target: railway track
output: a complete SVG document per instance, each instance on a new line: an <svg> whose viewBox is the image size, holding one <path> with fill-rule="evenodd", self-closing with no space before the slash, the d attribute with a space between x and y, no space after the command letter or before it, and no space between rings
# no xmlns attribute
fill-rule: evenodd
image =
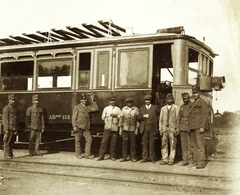
<svg viewBox="0 0 240 195"><path fill-rule="evenodd" d="M90 180L95 182L106 183L110 183L113 185L117 185L122 184L129 185L138 186L142 188L154 188L161 189L172 190L181 192L215 194L239 194L239 192L233 189L233 184L237 182L236 179L228 177L210 176L206 175L183 173L169 173L161 171L154 171L132 170L120 168L99 167L88 165L73 165L57 163L31 162L11 159L13 160L9 160L0 162L1 168L0 170L7 172L21 173L28 174L48 175L59 177L78 178L82 180Z"/></svg>

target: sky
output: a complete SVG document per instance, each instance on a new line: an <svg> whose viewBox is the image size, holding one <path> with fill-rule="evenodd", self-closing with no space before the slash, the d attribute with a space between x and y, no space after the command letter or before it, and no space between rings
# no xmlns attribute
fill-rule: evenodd
<svg viewBox="0 0 240 195"><path fill-rule="evenodd" d="M4 0L0 0L0 38L5 38L11 35L20 35L23 33L35 33L39 30L44 31L48 31L53 28L65 29L65 27L75 25L79 26L83 23L94 23L99 20L110 19L116 24L124 28L133 27L133 32L142 34L149 33L155 33L158 29L179 26L184 26L185 34L193 36L202 42L205 36L205 42L218 55L214 60L214 76L226 76L226 86L221 92L213 92L213 107L214 111L218 110L222 113L226 111L234 112L240 109L240 101L237 100L240 95L240 90L238 86L240 82L240 11L240 0L234 0L164 0L84 0Z"/></svg>

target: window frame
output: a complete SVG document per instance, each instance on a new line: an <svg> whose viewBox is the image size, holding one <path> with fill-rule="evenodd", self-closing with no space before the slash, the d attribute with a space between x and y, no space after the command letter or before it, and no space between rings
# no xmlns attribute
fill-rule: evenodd
<svg viewBox="0 0 240 195"><path fill-rule="evenodd" d="M74 71L74 78L76 79L75 82L75 88L78 89L92 89L93 87L93 70L94 54L94 49L78 49L76 53L77 53L76 67L76 71ZM91 55L90 65L89 76L89 86L87 87L79 87L79 70L80 56L79 58L80 53L90 53Z"/></svg>
<svg viewBox="0 0 240 195"><path fill-rule="evenodd" d="M36 90L42 91L43 90L55 90L68 89L72 89L73 84L73 80L74 76L73 73L74 65L74 61L73 57L69 56L68 57L64 57L50 58L40 58L36 60L36 72L37 70L36 79ZM38 87L39 73L39 62L44 61L42 62L56 61L60 61L63 60L68 60L72 62L70 67L69 76L71 77L71 81L69 82L71 82L69 87L48 87L40 88Z"/></svg>
<svg viewBox="0 0 240 195"><path fill-rule="evenodd" d="M93 78L95 78L91 80L93 80L93 89L100 90L110 90L111 88L112 71L112 66L113 62L112 59L113 53L113 49L111 48L99 48L94 50L94 61L93 74ZM98 81L98 69L97 65L98 61L98 53L101 53L99 52L104 52L109 53L109 58L108 71L107 86L104 86L100 87L97 85Z"/></svg>
<svg viewBox="0 0 240 195"><path fill-rule="evenodd" d="M114 82L116 91L117 90L126 89L147 89L151 88L152 84L152 73L153 55L153 45L136 45L134 46L120 46L116 48L116 59L115 76L115 82ZM139 51L143 50L148 52L148 63L147 72L148 70L147 77L147 84L145 85L128 85L120 86L119 79L120 75L121 77L119 70L120 72L120 60L121 54L120 56L121 51ZM129 87L126 87L127 86Z"/></svg>

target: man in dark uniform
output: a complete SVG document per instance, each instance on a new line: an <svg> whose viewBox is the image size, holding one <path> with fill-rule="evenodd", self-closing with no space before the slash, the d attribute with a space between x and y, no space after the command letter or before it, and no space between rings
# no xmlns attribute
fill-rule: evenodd
<svg viewBox="0 0 240 195"><path fill-rule="evenodd" d="M206 102L200 98L200 87L198 86L194 86L192 90L193 95L195 102L194 102L190 104L189 119L190 138L191 140L191 147L193 154L193 158L197 169L200 169L205 167L205 134L204 132L206 128L208 117L208 106Z"/></svg>
<svg viewBox="0 0 240 195"><path fill-rule="evenodd" d="M149 158L152 163L155 163L155 139L156 135L158 132L157 119L158 121L159 110L157 106L156 105L152 105L151 102L152 97L151 95L147 95L145 96L144 97L145 105L140 108L138 120L140 121L140 132L142 135L142 158L141 163L142 163L146 162Z"/></svg>
<svg viewBox="0 0 240 195"><path fill-rule="evenodd" d="M189 164L190 167L193 163L192 153L191 148L190 134L189 123L189 119L190 101L190 97L189 93L185 93L187 92L183 93L182 92L182 97L184 104L181 105L178 117L178 128L180 132L181 147L182 153L182 161L181 161L177 164L180 166L185 166Z"/></svg>
<svg viewBox="0 0 240 195"><path fill-rule="evenodd" d="M5 159L9 159L13 158L13 150L12 152L14 141L14 136L17 132L17 123L16 112L16 108L14 107L15 99L13 94L9 95L8 96L8 105L4 107L3 112L3 117L2 119L4 135L3 137L4 145L4 155Z"/></svg>
<svg viewBox="0 0 240 195"><path fill-rule="evenodd" d="M32 98L33 105L27 109L26 114L26 127L29 133L29 152L30 156L34 156L34 155L38 156L42 156L39 151L39 147L41 140L41 135L43 131L44 133L45 125L43 113L43 109L37 106L39 102L38 95L33 95ZM34 148L34 144L35 142L35 146Z"/></svg>
<svg viewBox="0 0 240 195"><path fill-rule="evenodd" d="M81 94L80 99L80 104L77 105L73 108L72 121L73 130L75 135L75 151L76 157L80 159L84 157L82 156L81 155L81 146L80 142L83 135L86 141L85 148L85 154L84 158L89 159L93 159L94 157L95 156L91 155L91 151L92 137L90 131L90 118L89 113L92 112L98 111L98 106L94 99L94 95L90 95L90 105L86 105L87 101L87 98L85 94Z"/></svg>

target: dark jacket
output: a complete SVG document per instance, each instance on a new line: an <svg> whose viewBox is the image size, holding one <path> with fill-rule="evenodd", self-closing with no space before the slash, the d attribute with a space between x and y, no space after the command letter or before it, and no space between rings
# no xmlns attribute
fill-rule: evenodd
<svg viewBox="0 0 240 195"><path fill-rule="evenodd" d="M140 133L143 133L145 129L148 129L155 132L156 133L158 133L158 125L157 125L159 113L159 108L155 105L151 105L150 109L148 110L145 105L141 107L139 111L138 119L140 122ZM143 118L144 113L145 114L149 114L149 118Z"/></svg>
<svg viewBox="0 0 240 195"><path fill-rule="evenodd" d="M179 113L178 118L178 130L181 131L187 131L191 130L189 128L189 117L190 105L190 101L189 103L185 105L184 103L182 106L181 104Z"/></svg>
<svg viewBox="0 0 240 195"><path fill-rule="evenodd" d="M17 124L16 109L12 106L9 104L8 105L4 107L3 112L3 119L2 117L3 128L4 132L6 130L17 130Z"/></svg>
<svg viewBox="0 0 240 195"><path fill-rule="evenodd" d="M205 129L207 125L208 115L208 106L206 102L200 98L199 99L192 103L190 103L189 123L189 129L196 129L203 128Z"/></svg>
<svg viewBox="0 0 240 195"><path fill-rule="evenodd" d="M43 109L35 106L33 105L27 109L26 116L26 127L27 129L36 130L40 130L45 129L45 126L43 113Z"/></svg>
<svg viewBox="0 0 240 195"><path fill-rule="evenodd" d="M81 104L76 105L73 109L72 120L72 126L75 127L82 129L90 129L90 118L89 113L91 112L98 111L98 106L96 102L92 102L92 105L86 106L84 106Z"/></svg>

